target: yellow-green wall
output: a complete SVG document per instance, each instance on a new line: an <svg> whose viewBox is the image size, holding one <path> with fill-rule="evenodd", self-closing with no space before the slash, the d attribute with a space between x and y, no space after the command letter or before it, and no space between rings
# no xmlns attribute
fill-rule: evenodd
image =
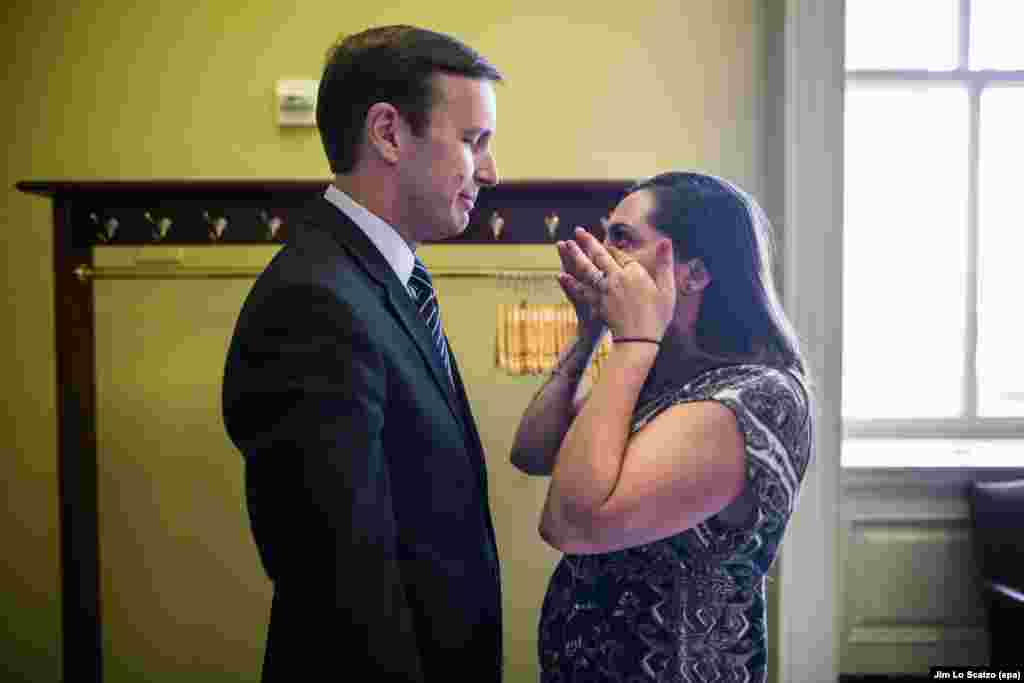
<svg viewBox="0 0 1024 683"><path fill-rule="evenodd" d="M5 150L0 228L3 235L0 313L8 331L0 337L0 375L4 408L0 413L0 497L5 503L0 525L4 547L0 576L0 677L15 681L58 681L60 674L60 631L50 204L16 192L12 185L20 179L177 178L204 177L323 178L328 170L314 129L279 130L273 116L273 85L278 78L318 78L325 50L338 34L381 23L412 23L453 33L487 54L505 73L509 82L499 90L499 115L495 149L503 178L627 178L673 168L694 168L729 176L756 194L772 190L774 124L769 59L781 15L780 3L761 0L706 0L595 4L585 0L550 2L501 0L475 5L445 0L365 3L192 2L8 0L0 13L0 59L5 107L0 112ZM503 396L480 381L470 391L476 403ZM514 657L533 656L522 643ZM489 462L502 462L505 454L488 453ZM491 343L485 329L479 343Z"/></svg>

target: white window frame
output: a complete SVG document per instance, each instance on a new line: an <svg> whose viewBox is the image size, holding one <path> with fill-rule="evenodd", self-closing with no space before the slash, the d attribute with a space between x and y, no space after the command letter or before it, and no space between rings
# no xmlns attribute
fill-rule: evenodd
<svg viewBox="0 0 1024 683"><path fill-rule="evenodd" d="M786 0L784 40L784 181L783 240L784 306L804 345L806 360L814 380L816 404L813 460L804 477L796 508L779 553L778 681L836 681L838 676L840 633L838 544L841 417L842 278L841 274L842 228L844 3L815 0Z"/></svg>
<svg viewBox="0 0 1024 683"><path fill-rule="evenodd" d="M959 0L960 18L957 67L947 71L908 69L887 69L845 70L846 84L955 83L965 86L969 97L967 255L965 308L966 326L965 352L962 360L962 383L963 411L960 417L939 419L843 419L843 441L853 440L866 445L868 439L878 440L881 448L898 448L899 441L916 441L915 448L920 448L922 440L934 443L935 458L922 458L920 462L940 462L947 466L998 467L1024 466L1024 418L979 417L976 363L978 332L979 145L981 95L990 85L1004 83L1024 83L1024 71L969 70L971 0ZM1007 460L1007 449L990 447L994 441L1006 446L1010 440L1021 440L1021 458ZM869 464L843 457L843 467L885 467L884 456ZM913 466L914 456L908 455L901 459L895 456L890 467Z"/></svg>

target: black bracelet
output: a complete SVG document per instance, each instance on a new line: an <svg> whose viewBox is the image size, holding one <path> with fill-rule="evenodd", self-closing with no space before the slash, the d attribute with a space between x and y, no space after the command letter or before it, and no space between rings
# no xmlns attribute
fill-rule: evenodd
<svg viewBox="0 0 1024 683"><path fill-rule="evenodd" d="M661 341L652 338L632 337L625 337L621 338L613 338L613 343L628 342L643 342L655 344L660 346Z"/></svg>

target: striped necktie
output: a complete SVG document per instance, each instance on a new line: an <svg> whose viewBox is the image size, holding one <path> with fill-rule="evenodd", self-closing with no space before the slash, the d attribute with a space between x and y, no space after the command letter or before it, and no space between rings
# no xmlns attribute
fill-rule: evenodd
<svg viewBox="0 0 1024 683"><path fill-rule="evenodd" d="M436 350L453 389L454 385L451 369L449 353L445 336L443 332L438 302L431 278L424 264L419 257L415 255L414 268L409 283L409 287L412 292L421 317L426 325Z"/></svg>

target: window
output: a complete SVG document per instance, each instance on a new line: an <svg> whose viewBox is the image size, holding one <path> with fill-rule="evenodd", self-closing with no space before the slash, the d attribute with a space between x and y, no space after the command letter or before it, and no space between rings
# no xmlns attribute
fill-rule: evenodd
<svg viewBox="0 0 1024 683"><path fill-rule="evenodd" d="M1024 43L1018 33L1024 22L1024 2L992 0L846 0L846 81L844 122L843 387L844 466L1024 465L1024 204L1024 173Z"/></svg>

